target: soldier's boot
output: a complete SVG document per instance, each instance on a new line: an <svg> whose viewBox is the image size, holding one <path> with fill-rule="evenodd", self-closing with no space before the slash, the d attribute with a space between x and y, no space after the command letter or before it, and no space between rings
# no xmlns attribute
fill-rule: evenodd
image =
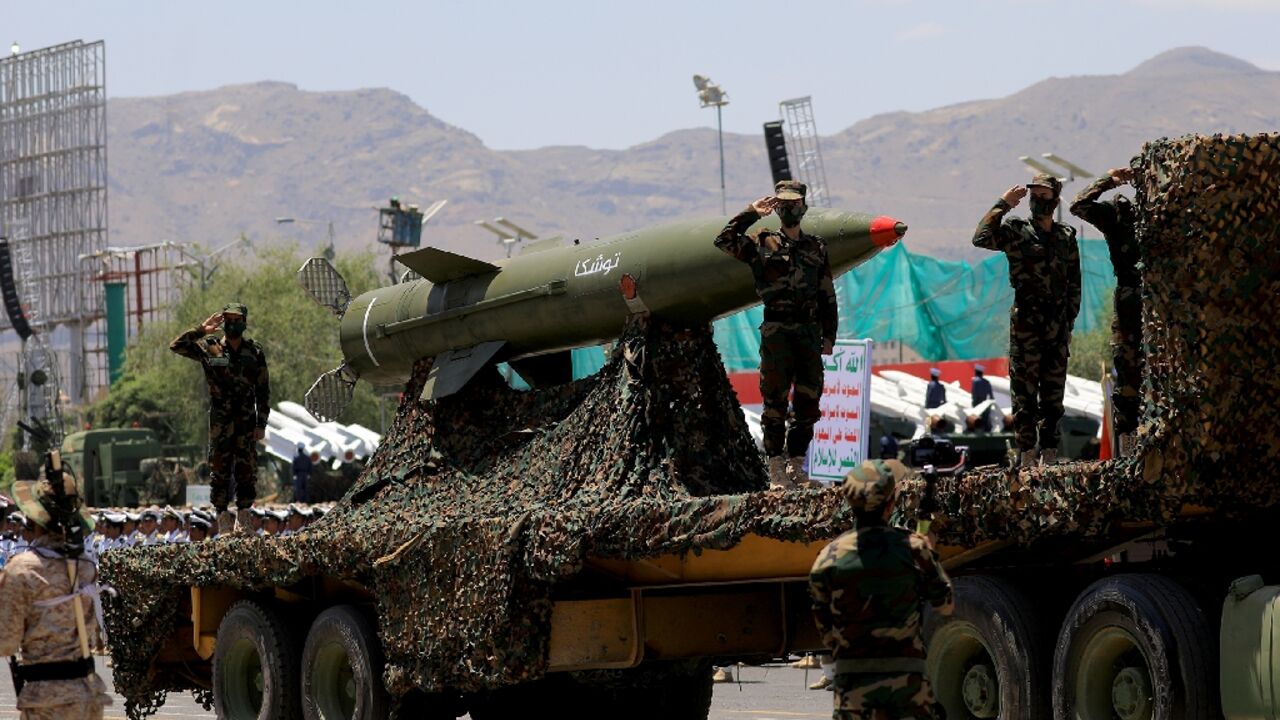
<svg viewBox="0 0 1280 720"><path fill-rule="evenodd" d="M713 676L713 683L730 683L734 681L734 679L728 668L722 667L716 667Z"/></svg>
<svg viewBox="0 0 1280 720"><path fill-rule="evenodd" d="M786 460L780 456L773 456L768 458L768 477L770 489L788 489L792 486L787 474Z"/></svg>
<svg viewBox="0 0 1280 720"><path fill-rule="evenodd" d="M803 658L791 664L791 667L802 669L817 669L821 668L821 663L817 655L811 654L806 654Z"/></svg>
<svg viewBox="0 0 1280 720"><path fill-rule="evenodd" d="M805 471L804 467L805 457L791 457L786 462L786 477L791 484L796 487L804 487L810 484L808 475Z"/></svg>
<svg viewBox="0 0 1280 720"><path fill-rule="evenodd" d="M236 514L228 510L223 510L219 512L217 519L218 535L225 535L233 532L236 524Z"/></svg>
<svg viewBox="0 0 1280 720"><path fill-rule="evenodd" d="M254 534L252 523L252 511L248 508L239 508L236 512L235 522L236 521L235 533L238 535L250 535Z"/></svg>
<svg viewBox="0 0 1280 720"><path fill-rule="evenodd" d="M1057 464L1057 450L1053 448L1042 449L1040 455L1041 463L1046 466Z"/></svg>
<svg viewBox="0 0 1280 720"><path fill-rule="evenodd" d="M1133 455L1134 451L1134 436L1130 433L1122 433L1117 436L1118 444L1118 457L1129 457Z"/></svg>
<svg viewBox="0 0 1280 720"><path fill-rule="evenodd" d="M832 683L831 679L825 675L824 675L815 682L808 686L808 690L824 690L829 688Z"/></svg>
<svg viewBox="0 0 1280 720"><path fill-rule="evenodd" d="M1019 468L1029 468L1035 465L1037 461L1038 454L1035 449L1022 450L1019 457Z"/></svg>

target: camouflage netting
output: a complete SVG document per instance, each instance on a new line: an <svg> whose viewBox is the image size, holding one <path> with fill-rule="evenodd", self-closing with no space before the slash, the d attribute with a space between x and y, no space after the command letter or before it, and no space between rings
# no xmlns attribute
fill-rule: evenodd
<svg viewBox="0 0 1280 720"><path fill-rule="evenodd" d="M1144 415L1135 457L1103 463L1074 463L1010 476L991 468L940 482L939 497L945 516L933 525L944 542L967 546L995 538L1026 542L1050 535L1101 532L1113 519L1170 521L1186 503L1221 509L1272 507L1280 500L1280 484L1273 481L1280 459L1273 405L1280 394L1280 314L1276 302L1280 295L1280 134L1252 136L1189 137L1148 143L1134 160L1138 233L1144 269L1144 347L1147 360ZM923 483L908 482L907 514L917 506Z"/></svg>
<svg viewBox="0 0 1280 720"><path fill-rule="evenodd" d="M364 475L333 511L298 536L222 539L209 543L150 547L107 554L103 577L121 593L106 605L116 687L134 718L156 711L167 691L193 688L189 680L153 662L159 643L178 623L179 601L187 586L228 585L251 590L289 584L313 574L357 580L374 592L388 663L387 684L394 694L411 688L473 690L525 681L545 673L551 596L557 584L579 572L586 557L641 558L664 553L733 546L746 533L806 541L834 536L849 526L835 490L756 492L767 487L762 467L708 329L678 332L637 319L629 323L609 363L596 377L533 393L511 390L496 374L476 379L463 393L433 403L415 400L431 362L420 362L391 429Z"/></svg>

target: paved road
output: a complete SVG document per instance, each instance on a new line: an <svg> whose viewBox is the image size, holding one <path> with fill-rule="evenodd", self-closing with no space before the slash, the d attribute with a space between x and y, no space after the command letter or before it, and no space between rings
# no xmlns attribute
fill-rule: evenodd
<svg viewBox="0 0 1280 720"><path fill-rule="evenodd" d="M830 718L833 697L828 692L807 690L807 684L818 677L818 671L804 671L784 666L772 665L734 669L738 682L716 685L709 720L785 720ZM187 720L191 718L215 718L214 713L206 711L193 701L189 694L171 694L160 712L154 716L155 720ZM19 717L15 708L15 698L8 672L0 669L0 720L15 720ZM124 719L123 700L116 696L116 704L106 710L106 719ZM98 668L104 679L110 684L110 672L99 657Z"/></svg>

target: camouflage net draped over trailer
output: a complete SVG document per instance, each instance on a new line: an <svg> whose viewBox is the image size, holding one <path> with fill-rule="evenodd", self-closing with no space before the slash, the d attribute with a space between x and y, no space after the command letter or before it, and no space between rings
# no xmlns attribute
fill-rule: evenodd
<svg viewBox="0 0 1280 720"><path fill-rule="evenodd" d="M534 679L545 673L553 588L582 569L585 557L640 559L670 552L731 547L746 533L802 542L831 537L850 527L835 489L766 493L763 469L708 329L676 331L636 319L629 323L609 363L596 377L532 393L511 390L496 374L478 379L462 393L433 403L416 400L431 361L419 363L390 430L362 478L331 513L299 535L276 538L226 538L207 543L150 547L108 554L102 574L121 594L107 603L107 623L114 661L115 685L134 719L157 710L169 690L193 689L192 682L163 665L152 666L161 640L171 635L187 585L268 589L317 575L357 580L376 595L390 691L399 695L413 688L471 691Z"/></svg>
<svg viewBox="0 0 1280 720"><path fill-rule="evenodd" d="M933 525L945 543L969 547L985 540L1007 539L1023 543L1053 535L1097 533L1116 519L1170 521L1186 503L1228 511L1280 505L1280 483L1274 479L1280 458L1274 407L1280 391L1280 207L1280 134L1190 137L1148 143L1134 160L1138 230L1144 277L1145 400L1136 456L1102 463L1075 463L1020 473L1016 479L992 468L941 482L939 497L945 516ZM903 512L910 515L918 504L922 483L912 482Z"/></svg>

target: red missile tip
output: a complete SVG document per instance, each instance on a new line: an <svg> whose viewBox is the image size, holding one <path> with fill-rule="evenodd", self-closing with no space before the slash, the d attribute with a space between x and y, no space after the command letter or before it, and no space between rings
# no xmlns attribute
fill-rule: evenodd
<svg viewBox="0 0 1280 720"><path fill-rule="evenodd" d="M889 216L878 216L870 223L870 232L872 243L883 249L893 246L907 232L907 225Z"/></svg>

